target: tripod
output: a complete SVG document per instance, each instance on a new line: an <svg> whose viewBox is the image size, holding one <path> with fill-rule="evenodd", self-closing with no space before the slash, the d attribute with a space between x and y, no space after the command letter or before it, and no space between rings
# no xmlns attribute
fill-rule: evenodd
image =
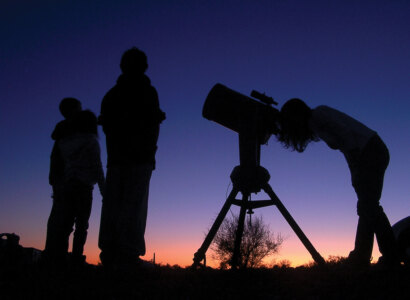
<svg viewBox="0 0 410 300"><path fill-rule="evenodd" d="M320 265L326 264L324 258L319 254L293 218L277 196L268 182L270 178L269 172L264 168L259 165L260 157L260 144L256 142L244 137L239 134L240 154L240 165L234 168L230 176L233 184L233 188L210 230L201 246L194 255L192 267L198 267L201 261L205 259L205 254L212 242L218 230L232 205L236 205L240 207L240 212L234 246L234 252L232 258L232 269L238 268L240 259L240 246L242 239L244 228L244 224L247 211L252 212L253 209L274 205L276 206L311 255L315 262ZM249 201L251 193L256 193L262 190L270 197L270 200L263 200ZM242 195L242 201L235 198L240 191Z"/></svg>

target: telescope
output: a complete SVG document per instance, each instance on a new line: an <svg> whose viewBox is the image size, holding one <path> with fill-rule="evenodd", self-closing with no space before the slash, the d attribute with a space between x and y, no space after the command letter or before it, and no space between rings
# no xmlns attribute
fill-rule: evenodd
<svg viewBox="0 0 410 300"><path fill-rule="evenodd" d="M253 90L251 95L259 100L254 99L228 88L223 85L218 83L212 88L207 97L203 109L203 117L216 122L240 134L243 134L249 137L256 137L259 144L266 144L270 136L278 132L278 127L276 122L279 111L271 105L278 105L272 98Z"/></svg>
<svg viewBox="0 0 410 300"><path fill-rule="evenodd" d="M272 98L253 90L251 95L254 99L228 88L223 85L218 83L212 88L207 97L203 109L203 117L213 121L238 133L239 137L240 163L243 166L255 167L260 165L260 145L267 143L271 135L278 133L278 122L279 111L271 105L278 105Z"/></svg>
<svg viewBox="0 0 410 300"><path fill-rule="evenodd" d="M197 268L202 260L206 264L206 253L229 210L232 205L239 206L240 210L236 232L233 254L231 260L231 265L234 269L239 266L240 254L240 246L243 234L245 217L246 213L252 215L253 209L271 206L276 206L306 248L310 253L317 264L323 265L325 262L323 258L316 250L270 186L268 182L270 178L269 172L260 165L260 146L267 143L271 135L279 133L279 111L272 106L278 104L271 98L254 90L251 94L253 98L246 96L218 83L212 88L207 97L203 109L203 117L226 127L238 133L239 137L239 147L240 165L235 167L231 174L232 190L199 249L194 255L192 267ZM251 193L259 193L262 189L271 199L251 201ZM242 199L236 199L237 193L242 193Z"/></svg>

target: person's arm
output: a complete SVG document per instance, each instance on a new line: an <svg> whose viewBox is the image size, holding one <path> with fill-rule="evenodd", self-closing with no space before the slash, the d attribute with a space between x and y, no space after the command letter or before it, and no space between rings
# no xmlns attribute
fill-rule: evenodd
<svg viewBox="0 0 410 300"><path fill-rule="evenodd" d="M160 108L159 103L158 94L155 88L153 86L152 88L152 96L154 100L154 107L155 121L158 123L160 123L166 119L166 114Z"/></svg>
<svg viewBox="0 0 410 300"><path fill-rule="evenodd" d="M101 125L105 134L110 134L115 126L119 126L120 121L117 115L117 109L113 102L117 97L116 93L116 89L115 87L108 91L107 93L102 100L100 114L98 117L98 124Z"/></svg>
<svg viewBox="0 0 410 300"><path fill-rule="evenodd" d="M64 170L64 164L57 142L54 142L54 143L52 151L50 158L49 182L50 185L54 185L62 178Z"/></svg>
<svg viewBox="0 0 410 300"><path fill-rule="evenodd" d="M67 128L67 120L63 120L56 124L56 125L51 135L51 137L53 140L57 140L66 136Z"/></svg>
<svg viewBox="0 0 410 300"><path fill-rule="evenodd" d="M151 126L156 126L166 119L166 114L161 110L159 105L158 94L155 88L151 86L149 89L148 96L150 100L145 108L145 112L143 116L142 115L142 119L145 124L149 124Z"/></svg>
<svg viewBox="0 0 410 300"><path fill-rule="evenodd" d="M98 141L96 141L96 149L95 158L96 162L97 178L97 182L101 196L104 198L105 196L105 178L102 164L101 159L101 157L100 152L101 154L100 147Z"/></svg>
<svg viewBox="0 0 410 300"><path fill-rule="evenodd" d="M89 164L90 170L92 170L92 174L93 182L98 184L99 190L102 197L104 197L105 193L105 178L102 164L101 159L101 154L99 142L97 136L94 136L90 142L88 142L88 146L83 151L83 158L90 163Z"/></svg>

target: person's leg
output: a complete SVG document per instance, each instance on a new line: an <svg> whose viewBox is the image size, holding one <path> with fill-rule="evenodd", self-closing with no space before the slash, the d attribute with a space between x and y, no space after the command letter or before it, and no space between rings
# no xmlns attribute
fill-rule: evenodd
<svg viewBox="0 0 410 300"><path fill-rule="evenodd" d="M98 245L101 251L100 256L101 263L104 265L109 265L113 263L117 247L118 247L117 243L119 231L118 223L120 220L120 209L123 195L122 171L120 165L111 164L107 169L106 180L105 195L102 202L102 206L100 224Z"/></svg>
<svg viewBox="0 0 410 300"><path fill-rule="evenodd" d="M118 223L121 228L118 238L119 238L119 250L121 253L121 258L125 261L136 262L139 256L144 256L146 250L144 237L146 227L148 203L149 185L153 168L153 164L136 164L128 168L126 180L124 186L124 194L121 217Z"/></svg>
<svg viewBox="0 0 410 300"><path fill-rule="evenodd" d="M374 240L374 232L372 228L372 225L368 223L368 221L364 218L359 216L356 233L354 250L349 253L349 259L353 262L357 264L368 264L371 258Z"/></svg>
<svg viewBox="0 0 410 300"><path fill-rule="evenodd" d="M396 263L399 259L398 255L399 255L398 251L397 242L395 238L388 218L383 211L379 216L379 217L375 226L375 233L379 248L379 250L382 255L382 259L389 263Z"/></svg>
<svg viewBox="0 0 410 300"><path fill-rule="evenodd" d="M75 229L74 233L73 242L72 253L74 257L83 258L83 251L87 236L87 232L89 225L88 221L91 213L92 205L92 195L93 187L88 185L77 184L75 187L76 200L75 205Z"/></svg>
<svg viewBox="0 0 410 300"><path fill-rule="evenodd" d="M360 157L357 167L352 174L352 182L358 197L357 211L359 219L354 252L355 256L367 261L369 261L371 256L373 244L373 236L375 233L377 239L380 251L383 255L394 256L395 250L395 245L394 236L388 219L379 203L381 196L383 186L384 174L389 161L389 156L387 148L381 140L377 137L372 139L366 147Z"/></svg>
<svg viewBox="0 0 410 300"><path fill-rule="evenodd" d="M54 260L64 260L68 251L69 236L71 233L74 220L73 209L69 196L66 195L67 187L64 185L58 185L53 187L53 204L47 225L47 234L44 254L47 259Z"/></svg>

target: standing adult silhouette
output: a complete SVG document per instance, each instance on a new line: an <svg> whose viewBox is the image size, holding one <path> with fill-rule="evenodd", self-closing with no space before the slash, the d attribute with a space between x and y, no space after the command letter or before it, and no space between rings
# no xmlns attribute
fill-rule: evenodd
<svg viewBox="0 0 410 300"><path fill-rule="evenodd" d="M101 104L101 112L99 119L106 137L107 155L107 170L106 193L103 201L99 237L100 258L103 265L111 267L129 267L141 264L140 256L144 255L146 251L145 238L150 178L155 166L155 157L160 124L165 118L165 113L161 111L156 89L152 86L150 80L145 74L148 67L146 54L133 46L122 55L120 66L122 73L119 77L115 86L110 89L104 97Z"/></svg>
<svg viewBox="0 0 410 300"><path fill-rule="evenodd" d="M301 100L295 98L286 102L280 110L280 132L278 138L286 148L290 148L299 152L303 152L308 144L313 141L323 140L331 149L340 150L343 154L348 164L351 174L352 183L358 198L357 206L358 222L354 250L349 253L348 262L357 266L364 266L370 263L375 234L382 256L379 260L381 265L390 266L398 265L397 247L390 223L380 204L380 200L383 186L384 174L389 162L389 153L386 146L377 133L353 118L337 110L324 105L312 109Z"/></svg>

